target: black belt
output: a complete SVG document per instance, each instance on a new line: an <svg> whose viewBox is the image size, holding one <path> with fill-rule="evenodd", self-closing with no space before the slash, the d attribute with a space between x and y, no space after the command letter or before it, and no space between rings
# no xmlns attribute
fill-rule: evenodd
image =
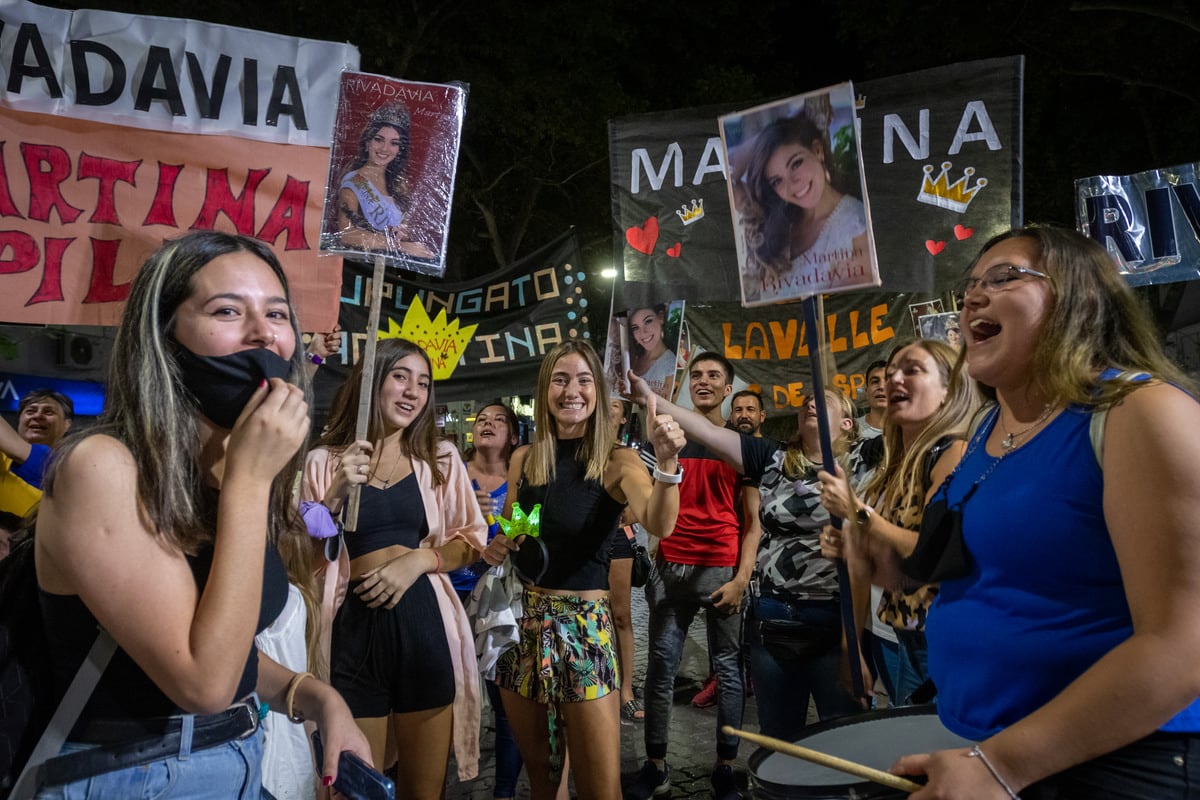
<svg viewBox="0 0 1200 800"><path fill-rule="evenodd" d="M179 715L152 720L95 722L87 726L86 732L89 739L102 733L118 741L93 748L48 759L42 767L41 786L59 786L128 767L143 765L178 755L180 751L183 722ZM253 696L221 712L194 717L191 751L197 752L250 736L259 726L258 700Z"/></svg>

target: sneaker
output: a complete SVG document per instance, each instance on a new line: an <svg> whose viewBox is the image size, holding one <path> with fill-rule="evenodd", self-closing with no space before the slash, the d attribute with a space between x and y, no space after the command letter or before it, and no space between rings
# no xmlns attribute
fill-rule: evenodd
<svg viewBox="0 0 1200 800"><path fill-rule="evenodd" d="M740 800L742 796L738 788L732 766L727 764L718 764L714 768L710 779L713 793L714 800Z"/></svg>
<svg viewBox="0 0 1200 800"><path fill-rule="evenodd" d="M647 760L631 782L623 787L623 800L648 800L653 797L668 795L671 791L669 766L664 762L663 770L658 769L652 761Z"/></svg>
<svg viewBox="0 0 1200 800"><path fill-rule="evenodd" d="M717 704L717 680L715 676L709 676L704 683L700 691L693 697L691 702L694 707L702 709L713 707Z"/></svg>

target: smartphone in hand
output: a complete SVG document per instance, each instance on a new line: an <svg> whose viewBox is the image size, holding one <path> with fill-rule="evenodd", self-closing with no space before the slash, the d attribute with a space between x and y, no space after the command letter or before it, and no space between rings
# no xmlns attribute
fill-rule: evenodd
<svg viewBox="0 0 1200 800"><path fill-rule="evenodd" d="M350 800L395 800L395 787L393 781L349 751L343 751L339 758L337 778L332 787L339 793ZM312 745L318 769L324 763L322 742L318 731L312 734Z"/></svg>

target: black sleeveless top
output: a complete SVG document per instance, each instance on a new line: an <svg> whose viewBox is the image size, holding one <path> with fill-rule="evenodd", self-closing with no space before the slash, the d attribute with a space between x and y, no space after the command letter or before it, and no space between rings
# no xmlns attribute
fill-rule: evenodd
<svg viewBox="0 0 1200 800"><path fill-rule="evenodd" d="M70 738L77 741L86 725L93 720L139 720L185 713L160 690L123 649L118 647L81 715ZM56 698L61 698L93 644L98 631L97 621L78 595L56 595L39 590L39 601L51 653ZM275 547L268 545L265 556L262 594L256 631L261 632L279 616L287 601L288 579L282 559ZM254 691L257 683L257 648L252 644L235 694L229 698L230 704ZM213 549L209 546L195 556L186 556L199 591L203 591L212 566Z"/></svg>
<svg viewBox="0 0 1200 800"><path fill-rule="evenodd" d="M538 503L542 503L540 537L548 552L548 566L538 585L550 588L584 591L608 588L609 554L624 506L609 495L600 481L585 479L586 464L575 458L581 439L559 440L557 444L555 477L548 486L532 486L522 477L516 500L527 514Z"/></svg>
<svg viewBox="0 0 1200 800"><path fill-rule="evenodd" d="M400 481L386 488L380 488L364 485L361 490L357 531L346 533L345 539L348 555L353 559L392 545L401 545L415 550L429 531L420 489L415 473L411 473Z"/></svg>

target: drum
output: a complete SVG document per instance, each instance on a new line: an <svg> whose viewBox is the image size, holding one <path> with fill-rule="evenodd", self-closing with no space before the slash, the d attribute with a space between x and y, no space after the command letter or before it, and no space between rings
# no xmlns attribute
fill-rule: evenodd
<svg viewBox="0 0 1200 800"><path fill-rule="evenodd" d="M936 708L930 705L896 708L837 718L809 726L794 744L886 771L900 756L949 748L968 747L974 743L952 733L943 727L936 714ZM888 800L907 797L905 793L800 759L759 747L748 760L754 799L764 800Z"/></svg>

